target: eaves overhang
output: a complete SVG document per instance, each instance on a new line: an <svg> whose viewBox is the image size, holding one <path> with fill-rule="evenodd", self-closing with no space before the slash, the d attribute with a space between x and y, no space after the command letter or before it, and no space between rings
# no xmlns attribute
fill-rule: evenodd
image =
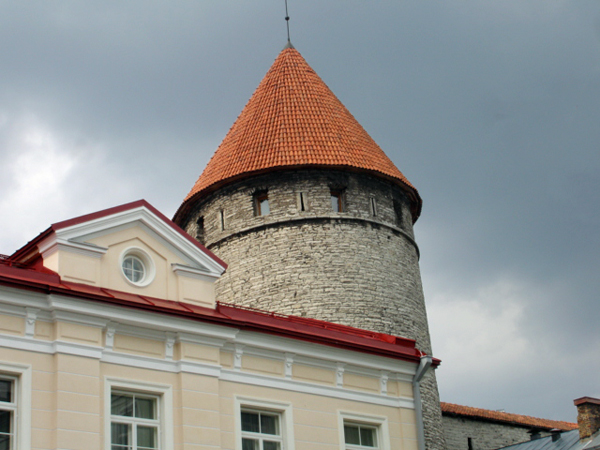
<svg viewBox="0 0 600 450"><path fill-rule="evenodd" d="M30 291L110 304L131 309L135 309L251 331L269 334L401 360L418 364L423 353L416 348L414 340L376 333L322 321L259 311L218 303L216 309L207 308L195 305L145 296L61 280L58 275L10 266L8 262L0 262L0 285ZM434 358L433 366L437 367L441 361Z"/></svg>
<svg viewBox="0 0 600 450"><path fill-rule="evenodd" d="M387 181L400 187L406 194L410 202L410 208L413 225L417 221L420 216L422 209L422 200L416 188L396 178L377 171L358 168L352 166L334 165L312 164L305 164L303 165L275 166L259 170L249 172L241 173L214 183L186 198L179 207L173 217L173 222L180 223L197 201L210 195L221 188L246 179L250 179L259 176L270 173L303 170L327 170L360 173L370 175Z"/></svg>

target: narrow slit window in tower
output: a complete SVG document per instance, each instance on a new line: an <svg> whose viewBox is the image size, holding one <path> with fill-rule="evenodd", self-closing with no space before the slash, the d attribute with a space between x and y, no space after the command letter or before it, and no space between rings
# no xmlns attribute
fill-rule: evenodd
<svg viewBox="0 0 600 450"><path fill-rule="evenodd" d="M393 205L395 216L396 221L396 225L401 228L402 226L403 219L402 206L400 202L395 200L394 199Z"/></svg>
<svg viewBox="0 0 600 450"><path fill-rule="evenodd" d="M196 239L202 244L204 244L205 240L205 238L204 217L200 216L196 221L197 225Z"/></svg>
<svg viewBox="0 0 600 450"><path fill-rule="evenodd" d="M306 198L306 194L303 192L299 192L298 195L298 207L299 211L303 212L307 210L308 208Z"/></svg>
<svg viewBox="0 0 600 450"><path fill-rule="evenodd" d="M224 210L220 210L220 227L221 231L224 231L225 229L225 223L224 214Z"/></svg>
<svg viewBox="0 0 600 450"><path fill-rule="evenodd" d="M371 214L373 217L377 217L377 205L376 200L374 197L370 197L370 206Z"/></svg>

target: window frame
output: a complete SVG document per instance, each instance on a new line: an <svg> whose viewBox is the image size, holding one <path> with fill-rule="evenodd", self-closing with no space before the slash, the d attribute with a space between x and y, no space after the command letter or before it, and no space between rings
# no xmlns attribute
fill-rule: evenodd
<svg viewBox="0 0 600 450"><path fill-rule="evenodd" d="M378 450L390 450L390 443L388 418L384 416L367 415L360 413L342 411L338 411L338 423L340 450L365 450L369 449ZM356 425L374 429L376 434L376 440L378 445L375 447L363 446L345 443L345 432L344 425Z"/></svg>
<svg viewBox="0 0 600 450"><path fill-rule="evenodd" d="M332 208L332 213L342 213L346 212L345 201L345 189L330 189L330 204ZM337 212L333 207L333 202L334 196L337 200Z"/></svg>
<svg viewBox="0 0 600 450"><path fill-rule="evenodd" d="M32 381L32 369L30 365L23 365L4 362L0 362L0 379L4 379L13 381L13 400L9 405L10 410L13 411L13 429L12 433L13 437L11 444L11 450L31 450L31 403ZM0 409L3 409L0 405Z"/></svg>
<svg viewBox="0 0 600 450"><path fill-rule="evenodd" d="M123 424L129 426L131 431L132 441L130 445L133 450L138 450L139 446L137 442L137 426L143 426L156 428L158 448L155 450L161 450L161 437L162 439L161 421L162 417L160 409L160 396L153 394L140 393L136 391L115 389L111 389L111 394L111 447L116 444L112 444L112 424ZM155 419L142 418L134 416L129 416L117 415L112 413L112 396L116 394L126 396L131 396L134 400L134 411L135 409L135 398L142 398L154 400L154 405Z"/></svg>
<svg viewBox="0 0 600 450"><path fill-rule="evenodd" d="M153 282L156 275L156 268L152 257L144 250L138 247L129 247L122 251L119 260L119 269L124 280L129 284L138 288L147 286ZM123 265L125 260L130 257L135 258L142 263L144 270L144 275L140 281L132 281L126 274Z"/></svg>
<svg viewBox="0 0 600 450"><path fill-rule="evenodd" d="M104 388L104 450L111 450L111 425L113 421L113 417L111 409L111 397L113 392L118 393L138 395L152 398L156 398L157 402L156 408L158 420L158 437L160 450L174 450L173 435L173 399L172 386L168 385L140 382L134 380L105 377ZM148 419L130 418L136 420L140 423L147 421ZM125 420L120 423L129 423L129 420ZM116 416L125 418L128 416Z"/></svg>
<svg viewBox="0 0 600 450"><path fill-rule="evenodd" d="M270 210L271 204L270 206L268 191L262 190L263 191L258 191L253 194L254 213L256 217L262 217L266 216L270 214ZM267 213L263 213L261 204L264 200L267 202L268 211Z"/></svg>
<svg viewBox="0 0 600 450"><path fill-rule="evenodd" d="M379 431L378 427L371 424L367 424L356 422L348 421L344 421L344 443L346 450L361 450L370 449L379 450L380 446L379 447L380 440L379 435ZM358 428L359 434L359 441L361 438L361 430L371 430L374 434L374 439L375 445L371 446L360 444L351 444L346 442L346 427L350 427L350 426Z"/></svg>
<svg viewBox="0 0 600 450"><path fill-rule="evenodd" d="M279 412L262 409L242 407L239 414L248 413L258 414L259 418L259 424L261 423L260 416L262 414L270 416L275 416L277 421L278 434L271 434L260 432L256 432L246 431L240 428L242 441L245 438L259 441L259 450L264 450L264 446L262 444L265 440L273 442L278 442L280 445L280 450L283 450L284 443L283 440L283 430L281 413Z"/></svg>
<svg viewBox="0 0 600 450"><path fill-rule="evenodd" d="M288 403L244 397L236 396L234 400L235 436L235 450L242 450L242 438L245 432L242 432L241 415L242 412L253 412L275 414L279 416L279 421L281 450L294 450L293 422L292 409L291 403ZM271 436L273 435L261 434L260 436Z"/></svg>

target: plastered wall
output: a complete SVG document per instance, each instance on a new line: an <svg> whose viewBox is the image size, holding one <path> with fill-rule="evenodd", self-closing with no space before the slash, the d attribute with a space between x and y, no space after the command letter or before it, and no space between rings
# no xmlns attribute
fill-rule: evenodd
<svg viewBox="0 0 600 450"><path fill-rule="evenodd" d="M163 447L184 450L235 449L240 436L236 423L239 405L250 400L275 402L289 405L294 448L298 450L340 449L340 413L356 413L385 420L389 450L412 450L417 448L414 410L410 404L411 389L410 376L395 379L392 373L385 392L381 390L379 371L356 368L346 363L342 383L337 387L336 364L325 361L317 362L320 354L315 346L314 363L293 363L290 372L285 369L285 355L274 352L265 357L246 344L240 361L236 364L236 346L194 343L168 335L163 338L157 330L146 330L128 326L121 330L100 325L98 320L90 319L88 323L37 318L33 332L28 332L23 317L0 313L0 363L25 365L31 367L31 449L73 449L98 450L107 448L107 405L109 382L135 383L134 391L153 392L151 385L167 389L172 399L172 446ZM311 391L311 386L328 387L332 392L363 393L367 396L361 401L322 395ZM178 363L195 363L207 371L214 370L213 376L175 369ZM405 399L406 407L380 405L384 397ZM275 387L278 379L297 385L306 392ZM10 348L9 342L18 343L22 348ZM36 347L36 342L50 345Z"/></svg>

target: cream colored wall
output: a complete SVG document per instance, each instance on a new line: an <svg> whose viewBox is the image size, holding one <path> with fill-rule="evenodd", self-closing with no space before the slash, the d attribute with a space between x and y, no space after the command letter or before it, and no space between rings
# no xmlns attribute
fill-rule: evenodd
<svg viewBox="0 0 600 450"><path fill-rule="evenodd" d="M101 286L108 286L113 289L161 298L172 299L177 299L177 279L171 269L170 263L186 263L173 253L166 249L164 245L140 227L136 226L115 232L89 240L90 243L109 249L102 259L102 276L100 282ZM154 262L156 273L154 280L151 284L145 287L137 287L127 281L121 270L120 259L122 252L130 247L138 247L146 252Z"/></svg>
<svg viewBox="0 0 600 450"><path fill-rule="evenodd" d="M206 307L214 308L215 303L214 280L208 278L204 279L184 274L175 274L172 269L172 264L186 265L186 261L182 260L177 254L167 248L164 243L154 237L139 225L116 231L91 239L86 242L108 249L105 255L99 257L87 255L62 248L45 257L44 265L58 273L63 280L108 288L147 296L191 303ZM154 279L149 285L141 287L128 282L121 270L120 258L123 252L130 247L140 248L150 256L154 263L156 273Z"/></svg>
<svg viewBox="0 0 600 450"><path fill-rule="evenodd" d="M7 315L0 315L0 334L23 335L25 334L25 319L20 317L13 316Z"/></svg>
<svg viewBox="0 0 600 450"><path fill-rule="evenodd" d="M385 417L388 421L391 449L413 450L417 448L416 435L416 422L413 410L381 406L302 393L279 390L265 387L227 382L221 382L219 391L221 410L221 448L234 450L235 446L234 412L233 408L235 396L253 399L274 401L291 404L294 423L295 450L340 449L339 435L339 412L356 413L366 416Z"/></svg>
<svg viewBox="0 0 600 450"><path fill-rule="evenodd" d="M358 413L369 416L384 417L388 420L390 448L384 450L413 450L417 448L414 410L271 387L268 379L285 380L285 371L283 359L243 353L239 370L235 370L232 351L220 350L218 345L178 342L173 349L173 359L200 363L241 375L266 377L263 385L226 381L216 376L158 370L105 362L97 358L60 353L50 354L0 347L0 362L28 364L32 366L32 449L71 449L104 450L105 438L104 418L105 380L111 378L170 386L173 393L173 441L175 450L205 450L217 448L234 450L238 435L235 429L235 397L290 403L292 407L295 450L340 450L340 413ZM99 326L57 320L53 323L37 320L33 340L47 343L49 339L82 348L100 348L106 345L107 333ZM166 340L121 333L117 330L113 337L112 353L142 358L158 363L166 359ZM293 363L291 381L298 380L305 388L310 385L335 388L335 370ZM344 390L371 393L378 396L379 377L344 372ZM26 333L23 318L0 314L0 336L22 336ZM411 383L392 380L388 383L388 396L405 395Z"/></svg>
<svg viewBox="0 0 600 450"><path fill-rule="evenodd" d="M78 253L73 253L63 250L58 250L53 256L57 260L51 264L56 266L56 270L64 281L70 281L80 283L101 286L101 276L103 265L100 258L85 255ZM50 265L45 262L46 268Z"/></svg>

